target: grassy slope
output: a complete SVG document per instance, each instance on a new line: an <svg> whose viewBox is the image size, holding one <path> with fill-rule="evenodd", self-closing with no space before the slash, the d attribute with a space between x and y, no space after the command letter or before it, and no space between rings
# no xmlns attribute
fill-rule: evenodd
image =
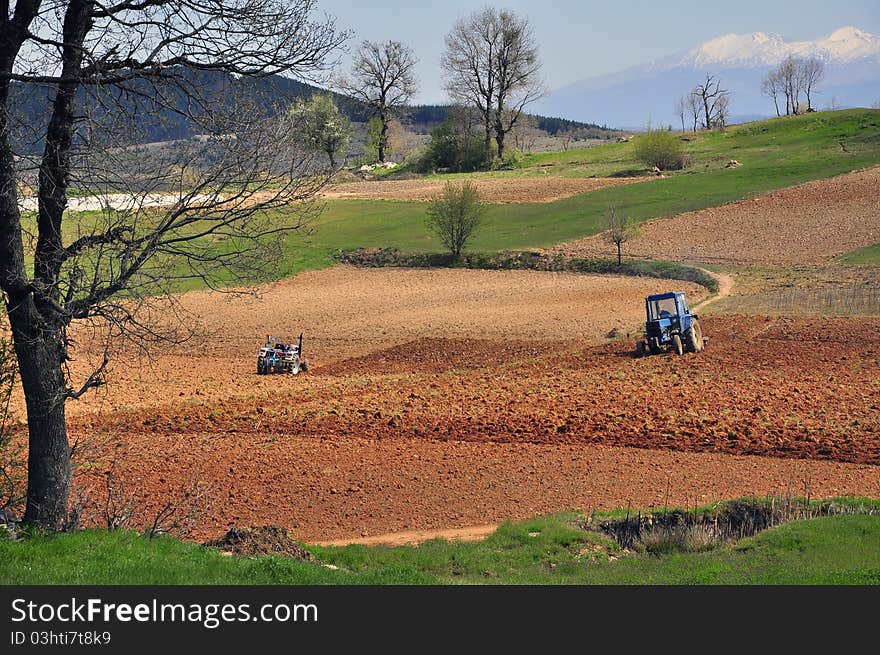
<svg viewBox="0 0 880 655"><path fill-rule="evenodd" d="M840 257L836 260L844 264L862 265L869 264L880 264L880 243L855 250Z"/></svg>
<svg viewBox="0 0 880 655"><path fill-rule="evenodd" d="M846 110L773 120L733 127L725 134L689 135L692 140L688 147L694 161L694 167L666 178L590 193L548 204L497 205L490 208L483 226L470 245L473 250L487 252L543 247L602 232L606 215L611 205L639 220L663 217L738 200L765 192L880 164L880 110ZM362 247L396 247L409 252L440 252L440 242L428 235L424 223L424 203L349 200L328 202L323 216L315 223L315 232L305 240L291 238L282 272L288 274L330 264L332 251ZM632 145L615 143L587 150L544 154L526 158L521 169L505 173L477 174L473 177L536 175L606 175L637 166L631 155ZM743 165L736 170L723 167L732 158Z"/></svg>
<svg viewBox="0 0 880 655"><path fill-rule="evenodd" d="M133 533L90 531L18 542L0 541L0 584L531 584L880 584L880 518L873 516L839 516L783 525L733 546L702 553L627 557L608 561L609 543L597 535L584 533L569 526L570 515L558 515L504 526L486 541L471 543L432 541L418 547L378 548L351 546L344 548L310 548L317 556L317 563L299 562L276 557L242 558L221 557L216 551L166 538L149 541ZM333 563L340 570L329 570L323 563Z"/></svg>

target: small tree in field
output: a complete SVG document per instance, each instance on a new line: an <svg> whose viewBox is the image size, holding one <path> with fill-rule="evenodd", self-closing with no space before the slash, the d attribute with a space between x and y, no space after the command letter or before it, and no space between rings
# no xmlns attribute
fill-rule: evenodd
<svg viewBox="0 0 880 655"><path fill-rule="evenodd" d="M427 224L430 230L438 236L456 260L460 258L463 249L480 224L486 208L475 185L468 180L458 184L451 182L446 183L442 195L434 199L427 211Z"/></svg>
<svg viewBox="0 0 880 655"><path fill-rule="evenodd" d="M629 217L617 213L616 209L612 207L608 219L608 229L605 233L605 240L609 243L615 245L617 249L617 254L618 266L622 265L622 244L637 237L639 232L637 224Z"/></svg>

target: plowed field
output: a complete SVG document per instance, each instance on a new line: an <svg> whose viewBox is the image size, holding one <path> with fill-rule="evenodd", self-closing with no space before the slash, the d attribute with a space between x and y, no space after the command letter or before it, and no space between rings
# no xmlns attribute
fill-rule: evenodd
<svg viewBox="0 0 880 655"><path fill-rule="evenodd" d="M651 281L534 274L510 277L512 295L530 291L534 332L524 331L514 312L491 322L491 297L507 294L501 280L478 273L471 288L463 277L456 284L487 299L487 315L473 309L456 323L441 290L466 271L444 272L430 282L418 272L404 272L395 286L392 272L338 270L324 272L328 298L290 318L336 328L311 354L312 369L307 375L263 377L253 374L253 332L286 315L279 297L298 307L297 283L310 290L306 276L284 283L243 312L235 302L216 301L211 312L207 295L186 298L227 328L205 347L216 355L203 360L174 351L160 355L153 369L114 387L71 411L71 435L86 440L79 458L78 485L100 499L111 467L147 516L196 476L211 493L211 506L200 518L194 538L217 536L231 526L278 524L290 528L298 539L317 541L398 531L466 527L561 510L706 502L749 494L880 495L880 319L776 319L728 316L704 319L704 333L712 339L704 354L632 359L633 338L605 340L602 316L587 330L589 307L610 307L586 298L568 305L559 301L603 284L610 303L624 300L637 308L620 319L621 331L640 321L641 306L631 296L642 295ZM396 321L378 307L411 307ZM336 292L331 279L347 281Z"/></svg>
<svg viewBox="0 0 880 655"><path fill-rule="evenodd" d="M547 203L573 196L615 186L643 181L651 178L568 178L548 176L531 178L475 178L471 180L477 187L484 201L492 203ZM404 180L394 181L351 182L333 185L321 193L326 199L351 199L429 201L442 193L445 182L441 180Z"/></svg>
<svg viewBox="0 0 880 655"><path fill-rule="evenodd" d="M776 191L746 200L648 222L642 226L640 236L624 245L625 253L629 256L675 261L693 261L735 264L809 264L822 263L842 254L880 241L880 167ZM575 256L608 256L609 248L599 235L556 247L553 251Z"/></svg>

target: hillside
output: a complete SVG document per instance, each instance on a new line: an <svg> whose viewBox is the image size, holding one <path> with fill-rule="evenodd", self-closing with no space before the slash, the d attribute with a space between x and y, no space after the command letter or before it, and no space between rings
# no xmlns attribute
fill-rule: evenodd
<svg viewBox="0 0 880 655"><path fill-rule="evenodd" d="M307 98L327 90L305 82L277 75L256 79L237 78L225 73L177 68L177 74L192 91L190 98L173 85L160 85L151 90L144 81L131 82L126 88L126 92L98 98L93 91L79 88L77 102L81 112L99 125L111 125L118 115L137 116L136 125L126 126L133 143L153 143L186 139L201 133L191 117L199 117L198 98L228 98L227 104L235 98L259 99L256 105L269 115L292 104L298 98ZM42 143L31 135L44 133L54 95L54 87L12 82L12 106L18 108L18 115L13 117L13 140L20 154L38 154L42 152ZM449 107L444 105L407 107L403 121L424 135L445 119ZM538 127L552 135L564 130L580 130L591 135L613 134L607 127L565 119L535 116ZM367 123L371 113L363 104L344 94L332 92L341 111L354 123ZM166 106L160 107L149 98L161 95ZM105 107L121 107L121 112L106 111Z"/></svg>
<svg viewBox="0 0 880 655"><path fill-rule="evenodd" d="M594 235L604 230L609 206L614 206L639 222L722 205L813 180L824 179L863 168L880 165L880 110L846 110L752 123L732 128L725 133L687 134L687 149L693 160L693 166L665 177L640 177L641 183L603 188L547 203L526 202L490 206L484 226L473 239L472 249L483 252L549 247L559 243ZM376 181L370 200L327 200L325 209L307 240L290 239L284 274L332 264L335 251L362 247L393 247L416 252L440 252L442 246L424 229L425 203L401 201L392 191L396 184ZM513 170L478 174L434 176L423 183L433 185L438 180L460 179L491 180L500 187L511 178L589 177L612 178L646 175L643 165L633 156L633 143L614 143L593 148L527 156ZM740 168L725 167L732 158L742 163ZM407 189L421 184L415 179Z"/></svg>

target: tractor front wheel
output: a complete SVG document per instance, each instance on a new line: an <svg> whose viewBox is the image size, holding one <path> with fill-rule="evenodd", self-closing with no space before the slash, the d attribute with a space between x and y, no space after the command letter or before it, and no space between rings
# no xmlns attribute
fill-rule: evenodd
<svg viewBox="0 0 880 655"><path fill-rule="evenodd" d="M684 350L681 338L679 334L673 334L672 339L673 349L677 355L683 355Z"/></svg>

